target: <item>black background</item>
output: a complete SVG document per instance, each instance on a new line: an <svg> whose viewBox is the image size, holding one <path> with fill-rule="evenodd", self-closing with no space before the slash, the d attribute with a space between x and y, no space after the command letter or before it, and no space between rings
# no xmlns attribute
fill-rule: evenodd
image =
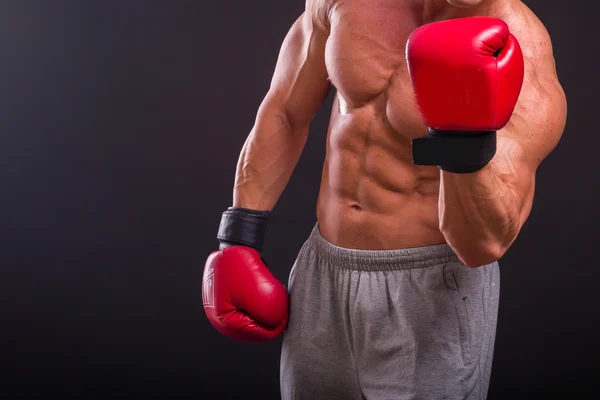
<svg viewBox="0 0 600 400"><path fill-rule="evenodd" d="M216 247L215 236L221 213L230 203L236 160L269 83L281 41L303 7L303 1L61 1L1 1L0 5L0 253L2 262L0 280L0 391L4 393L75 395L79 398L118 394L132 397L279 398L279 341L260 345L237 343L219 335L205 319L201 302L201 276L205 257ZM597 93L600 89L596 59L598 34L596 3L538 0L525 2L539 15L553 38L558 71L569 102L568 126L560 144L539 170L534 210L517 241L502 260L501 303L490 399L545 397L583 398L584 389L596 388L599 350L598 231L598 136L594 123L599 107ZM265 255L276 276L285 282L297 252L313 226L330 100L315 119L306 149L290 183L275 210L269 230Z"/></svg>

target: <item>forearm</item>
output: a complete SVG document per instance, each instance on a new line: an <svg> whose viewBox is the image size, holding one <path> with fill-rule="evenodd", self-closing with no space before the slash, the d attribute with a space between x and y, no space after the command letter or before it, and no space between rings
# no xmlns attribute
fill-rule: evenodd
<svg viewBox="0 0 600 400"><path fill-rule="evenodd" d="M259 112L256 123L242 149L237 166L233 196L233 206L261 210L272 210L282 193L290 178L305 145L309 127L294 127L283 111L270 109Z"/></svg>
<svg viewBox="0 0 600 400"><path fill-rule="evenodd" d="M495 173L493 163L474 173L468 174L455 174L441 171L441 179L439 205L440 228L449 244L465 264L474 267L494 262L500 258L516 237L520 228L520 206L515 192Z"/></svg>

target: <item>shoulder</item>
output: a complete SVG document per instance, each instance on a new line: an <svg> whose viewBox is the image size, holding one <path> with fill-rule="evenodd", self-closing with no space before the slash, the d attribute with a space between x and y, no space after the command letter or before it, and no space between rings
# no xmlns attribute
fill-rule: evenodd
<svg viewBox="0 0 600 400"><path fill-rule="evenodd" d="M524 56L525 66L525 80L530 82L540 80L553 85L559 84L554 55L552 39L548 31L540 19L524 4L519 2L516 11L511 13L505 20L509 27L511 33L515 36L519 43Z"/></svg>
<svg viewBox="0 0 600 400"><path fill-rule="evenodd" d="M515 36L521 45L523 53L526 59L535 60L553 57L552 41L549 33L542 21L524 4L520 2L507 15L504 19L508 25L512 34Z"/></svg>

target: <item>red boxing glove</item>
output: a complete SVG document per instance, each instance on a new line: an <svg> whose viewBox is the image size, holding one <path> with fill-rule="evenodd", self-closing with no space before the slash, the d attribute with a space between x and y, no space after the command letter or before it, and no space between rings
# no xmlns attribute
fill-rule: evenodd
<svg viewBox="0 0 600 400"><path fill-rule="evenodd" d="M262 260L259 252L263 243L270 212L231 207L223 213L217 237L220 243L220 250L212 252L206 262L203 276L202 293L204 309L209 321L220 333L237 340L249 342L264 342L277 338L285 330L288 319L288 293L286 287L273 276Z"/></svg>
<svg viewBox="0 0 600 400"><path fill-rule="evenodd" d="M213 326L221 333L236 340L252 342L264 342L278 337L285 329L288 317L288 294L285 286L274 277L264 264L257 250L243 246L233 246L212 253L206 263L203 279L203 302L206 315Z"/></svg>
<svg viewBox="0 0 600 400"><path fill-rule="evenodd" d="M503 128L510 119L522 87L524 72L524 60L519 44L502 20L489 17L468 17L427 24L413 31L408 40L406 54L411 79L422 121L429 129L428 137L413 140L413 162L418 165L436 165L445 170L458 173L473 172L484 167L494 156L496 149L496 130Z"/></svg>

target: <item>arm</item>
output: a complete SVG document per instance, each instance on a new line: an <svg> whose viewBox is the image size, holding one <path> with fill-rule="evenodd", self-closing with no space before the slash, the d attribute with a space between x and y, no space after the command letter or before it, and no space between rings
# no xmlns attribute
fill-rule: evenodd
<svg viewBox="0 0 600 400"><path fill-rule="evenodd" d="M237 167L233 197L233 206L259 210L272 210L288 182L304 147L312 119L324 101L330 88L325 63L325 46L328 35L328 28L319 6L320 0L307 0L306 10L294 24L284 40L269 91L260 106L255 123L242 149Z"/></svg>
<svg viewBox="0 0 600 400"><path fill-rule="evenodd" d="M324 59L327 30L316 12L316 2L322 0L307 0L307 10L293 25L282 46L270 89L260 107L255 124L242 149L237 170L234 191L234 206L223 213L218 231L219 250L211 253L205 264L202 289L204 310L211 324L224 335L242 341L262 342L274 339L284 332L288 319L289 300L286 287L273 276L260 256L269 213L277 201L288 181L300 155L306 139L310 122L326 97L329 87Z"/></svg>
<svg viewBox="0 0 600 400"><path fill-rule="evenodd" d="M442 171L439 205L440 228L447 241L466 265L474 267L490 263L501 258L515 239L530 213L534 197L535 175L538 166L557 144L563 132L566 120L566 98L556 75L550 39L545 29L535 49L524 47L525 65L525 76L523 89L510 121L498 134L498 150L492 162L482 169L472 174L455 174Z"/></svg>

